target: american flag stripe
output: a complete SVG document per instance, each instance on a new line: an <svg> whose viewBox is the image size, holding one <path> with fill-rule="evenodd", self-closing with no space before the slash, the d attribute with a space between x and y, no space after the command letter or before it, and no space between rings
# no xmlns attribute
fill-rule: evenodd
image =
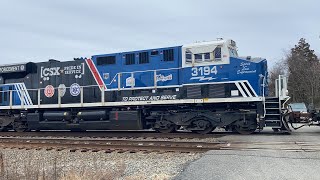
<svg viewBox="0 0 320 180"><path fill-rule="evenodd" d="M103 87L105 91L107 88L102 78L101 77L101 76L92 60L90 59L86 59L86 62L92 74L95 79L95 80L99 86L102 91L102 89Z"/></svg>

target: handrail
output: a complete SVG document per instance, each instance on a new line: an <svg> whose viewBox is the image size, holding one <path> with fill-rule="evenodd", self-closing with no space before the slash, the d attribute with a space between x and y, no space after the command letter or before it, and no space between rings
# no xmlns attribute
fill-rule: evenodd
<svg viewBox="0 0 320 180"><path fill-rule="evenodd" d="M282 94L281 93L282 89L282 85L281 78L282 78L280 74L278 80L278 101L279 107L279 111L282 115L282 110L281 98ZM285 125L284 121L284 118L281 114L280 118L281 118L281 125L282 127L284 123Z"/></svg>
<svg viewBox="0 0 320 180"><path fill-rule="evenodd" d="M266 112L266 107L265 92L265 85L267 74L267 72L265 72L265 76L263 78L263 82L262 86L263 88L262 92L263 104L264 110L264 114L262 118L265 118Z"/></svg>
<svg viewBox="0 0 320 180"><path fill-rule="evenodd" d="M129 77L134 78L134 73L149 72L153 72L153 77L154 81L153 88L158 88L157 79L157 72L173 70L178 70L183 69L185 68L181 67L178 68L159 69L153 70L136 71L128 72L120 72L116 73L112 79L110 77L110 83L106 83L103 85L96 85L98 84L91 85L79 86L80 90L79 97L80 95L80 102L82 106L84 102L83 92L85 87L86 88L94 88L98 87L100 89L101 93L101 103L104 104L105 102L105 91L109 90L108 89L107 86L113 84L113 83L117 83L117 88L111 88L111 90L113 89L117 89L118 91L122 89L128 89L122 86L123 74L128 74L132 75ZM0 91L1 92L8 93L9 91L11 95L9 96L10 106L11 109L14 104L13 99L14 101L13 92L19 93L18 94L19 98L21 102L21 106L23 109L25 105L29 105L34 103L40 107L42 99L41 98L41 91L46 89L46 87L42 87L29 89L23 88L25 89L20 89L16 87L16 89L10 90ZM60 107L62 103L60 91L63 90L67 90L71 88L72 87L63 87L65 88L57 87L50 87L54 90L58 90L57 95L58 95L58 99L57 99L59 106ZM267 73L263 78L263 93L262 97L265 105L265 89ZM37 93L37 102L33 102L31 101L29 93ZM22 84L20 83L10 83L8 84L0 84L0 86L15 86L18 84ZM136 89L135 85L131 84L131 89ZM25 98L29 98L30 99L25 99ZM178 83L177 86L179 86ZM152 86L149 87L152 88Z"/></svg>
<svg viewBox="0 0 320 180"><path fill-rule="evenodd" d="M282 97L282 92L281 94L282 90L282 86L281 77L282 79L281 75L279 75L278 84L278 90L279 102L280 100L281 95Z"/></svg>

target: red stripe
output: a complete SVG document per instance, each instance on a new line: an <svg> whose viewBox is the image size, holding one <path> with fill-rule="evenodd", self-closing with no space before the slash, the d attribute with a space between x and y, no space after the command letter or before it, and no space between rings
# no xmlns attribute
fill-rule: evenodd
<svg viewBox="0 0 320 180"><path fill-rule="evenodd" d="M104 83L100 75L95 66L95 65L91 59L87 59L87 63L90 69L91 70L94 77L97 83L100 87L105 85L104 84Z"/></svg>

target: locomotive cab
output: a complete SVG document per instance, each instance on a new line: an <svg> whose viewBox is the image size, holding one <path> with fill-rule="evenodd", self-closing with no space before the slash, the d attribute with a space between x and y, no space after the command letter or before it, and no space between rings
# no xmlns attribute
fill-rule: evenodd
<svg viewBox="0 0 320 180"><path fill-rule="evenodd" d="M237 49L235 41L231 40L224 40L220 39L217 41L203 42L186 45L182 46L182 53L183 67L190 67L207 65L228 64L230 63L230 57L238 57Z"/></svg>

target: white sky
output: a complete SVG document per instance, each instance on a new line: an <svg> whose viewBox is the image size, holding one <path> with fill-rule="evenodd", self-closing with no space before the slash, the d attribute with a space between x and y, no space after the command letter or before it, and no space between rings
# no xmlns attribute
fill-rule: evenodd
<svg viewBox="0 0 320 180"><path fill-rule="evenodd" d="M244 56L248 55L268 58L270 65L284 56L284 51L294 46L302 36L306 39L319 55L320 49L320 0L306 0L302 1L294 0L195 0L103 0L0 0L0 42L1 64L7 64L31 61L45 61L51 58L62 60L70 60L74 57L89 56L97 54L179 45L205 40L213 40L220 37L235 39L239 48L239 54Z"/></svg>

